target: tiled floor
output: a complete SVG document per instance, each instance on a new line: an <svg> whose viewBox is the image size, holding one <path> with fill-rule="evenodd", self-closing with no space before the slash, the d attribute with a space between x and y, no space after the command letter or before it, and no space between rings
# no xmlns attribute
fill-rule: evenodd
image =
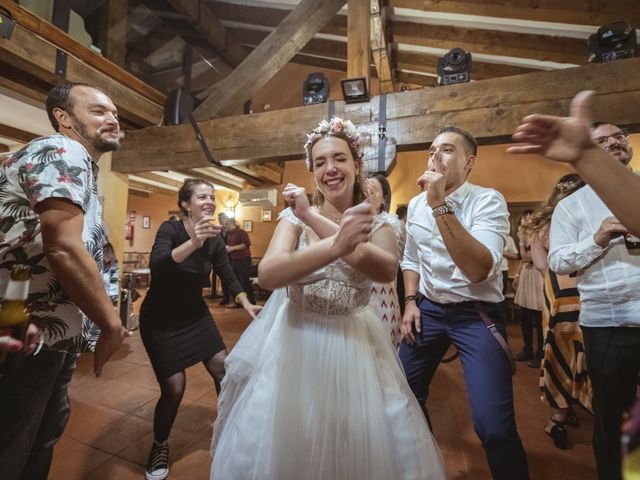
<svg viewBox="0 0 640 480"><path fill-rule="evenodd" d="M138 332L134 332L112 361L107 364L100 379L92 374L92 358L88 354L81 359L70 387L72 414L64 436L56 447L50 476L50 480L99 479L123 480L144 478L144 466L152 438L152 415L159 390ZM542 429L549 415L538 394L538 371L520 363L514 382L518 425L529 459L532 480L590 480L596 478L590 442L592 419L583 412L577 412L581 422L580 429L570 429L570 450L557 450ZM448 480L482 480L490 478L483 450L472 428L465 389L459 361L439 367L432 387L429 405L435 436L444 455ZM212 425L216 411L216 396L212 381L201 364L188 369L186 392L171 437L171 479L195 480L208 478L211 459L208 452ZM248 323L248 317L243 310L225 309L212 303L212 312L228 347L233 346ZM511 326L509 332L514 352L522 345L518 326Z"/></svg>

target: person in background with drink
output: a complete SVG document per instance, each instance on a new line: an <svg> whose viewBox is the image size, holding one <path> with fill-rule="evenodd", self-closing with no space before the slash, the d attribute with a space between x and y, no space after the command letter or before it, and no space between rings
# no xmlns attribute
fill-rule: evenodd
<svg viewBox="0 0 640 480"><path fill-rule="evenodd" d="M0 168L0 215L2 219L0 253L0 295L6 295L11 269L17 265L26 265L29 269L30 281L26 304L32 321L43 330L43 347L38 354L25 357L18 369L7 373L0 379L0 473L3 480L47 479L54 446L64 431L70 411L67 389L75 367L77 354L73 339L81 333L83 314L95 322L101 331L95 350L94 371L99 377L105 363L119 348L126 333L104 289L101 273L104 233L101 224L101 208L97 192L97 162L103 153L119 148L120 134L117 109L105 93L89 85L68 83L53 88L46 99L47 113L56 134L35 139L4 162Z"/></svg>
<svg viewBox="0 0 640 480"><path fill-rule="evenodd" d="M560 275L575 274L581 302L580 323L584 338L587 368L592 383L594 419L593 446L600 480L621 480L620 442L623 413L630 407L636 395L637 382L640 371L640 299L640 250L628 248L624 236L630 232L612 213L591 186L586 186L559 202L552 216L549 251L549 268ZM628 166L633 155L626 133L614 124L598 122L591 129L591 140L623 165Z"/></svg>

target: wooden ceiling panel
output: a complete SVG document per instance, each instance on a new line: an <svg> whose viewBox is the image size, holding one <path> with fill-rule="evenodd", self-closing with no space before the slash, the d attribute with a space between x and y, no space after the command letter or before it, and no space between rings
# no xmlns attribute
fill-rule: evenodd
<svg viewBox="0 0 640 480"><path fill-rule="evenodd" d="M390 7L400 7L432 12L473 15L501 18L597 26L623 18L636 27L640 26L640 11L637 0L532 0L526 1L494 0L389 0Z"/></svg>
<svg viewBox="0 0 640 480"><path fill-rule="evenodd" d="M395 43L417 45L448 50L458 47L470 52L501 56L514 57L579 65L587 63L588 52L587 47L587 41L579 39L525 34L492 30L486 30L437 25L432 25L410 22L398 21L392 23L392 35Z"/></svg>

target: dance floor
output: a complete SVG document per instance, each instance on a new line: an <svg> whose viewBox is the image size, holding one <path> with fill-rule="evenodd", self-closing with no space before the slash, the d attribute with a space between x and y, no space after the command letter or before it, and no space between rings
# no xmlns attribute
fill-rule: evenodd
<svg viewBox="0 0 640 480"><path fill-rule="evenodd" d="M153 411L159 390L137 330L105 368L102 377L97 378L92 374L92 355L85 355L79 360L78 367L70 386L71 417L63 437L55 449L50 480L99 479L127 480L144 478L144 468L152 438ZM570 448L564 451L556 449L543 430L549 412L539 398L538 383L539 371L520 363L514 381L517 422L528 456L532 480L589 480L596 477L590 441L593 422L588 414L579 410L580 428L569 428ZM456 360L439 368L432 386L429 407L435 435L444 455L448 480L482 480L490 478L483 449L473 431L460 363ZM212 381L202 364L188 368L186 392L170 437L171 467L169 478L189 480L208 479L211 460L209 454L211 426L216 414L216 396ZM228 347L233 346L250 320L244 310L220 308L215 300L210 302L213 315ZM514 351L519 351L522 343L519 326L512 324L509 328L509 339Z"/></svg>

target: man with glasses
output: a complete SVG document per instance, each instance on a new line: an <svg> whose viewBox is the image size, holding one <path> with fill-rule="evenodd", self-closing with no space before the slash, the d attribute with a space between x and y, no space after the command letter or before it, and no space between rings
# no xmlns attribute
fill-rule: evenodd
<svg viewBox="0 0 640 480"><path fill-rule="evenodd" d="M584 337L587 369L591 378L593 390L594 425L593 442L599 480L621 480L620 439L623 413L630 407L635 397L640 365L640 278L640 252L626 249L624 236L630 232L611 212L590 186L586 186L559 202L553 214L550 235L549 267L559 274L576 274L581 301L580 322ZM591 139L626 167L634 156L626 132L614 124L599 122L592 125Z"/></svg>

